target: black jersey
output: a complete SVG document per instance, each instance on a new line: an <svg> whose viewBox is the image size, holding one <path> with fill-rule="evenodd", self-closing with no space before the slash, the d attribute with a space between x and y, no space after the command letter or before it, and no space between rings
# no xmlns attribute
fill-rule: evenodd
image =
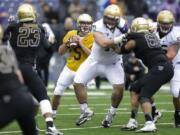
<svg viewBox="0 0 180 135"><path fill-rule="evenodd" d="M141 59L144 64L149 68L150 68L154 65L157 65L159 63L168 61L167 57L166 57L165 53L162 49L158 38L154 33L131 33L127 35L127 41L132 39L135 40L136 44L136 46L133 50L137 58Z"/></svg>
<svg viewBox="0 0 180 135"><path fill-rule="evenodd" d="M45 35L45 31L42 26L38 24L33 22L29 22L23 23L19 22L21 23L14 23L10 24L5 32L5 37L7 37L9 39L10 43L16 54L17 58L20 63L27 63L34 64L35 60L36 59L38 50L40 45L45 44L47 44Z"/></svg>

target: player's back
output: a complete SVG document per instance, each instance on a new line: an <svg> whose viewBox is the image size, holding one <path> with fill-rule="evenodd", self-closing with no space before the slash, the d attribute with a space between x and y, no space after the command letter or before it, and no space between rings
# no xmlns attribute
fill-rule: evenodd
<svg viewBox="0 0 180 135"><path fill-rule="evenodd" d="M42 42L45 36L45 34L44 30L39 24L31 22L28 22L24 23L13 23L8 26L6 33L9 37L10 44L14 50L16 54L17 58L20 63L27 63L34 64L35 59L39 48L40 44L42 44Z"/></svg>
<svg viewBox="0 0 180 135"><path fill-rule="evenodd" d="M168 61L164 51L162 49L157 36L153 33L147 32L149 33L132 33L128 35L127 39L132 39L136 41L136 46L134 50L136 57L141 59L144 64L149 68L150 68L160 62Z"/></svg>

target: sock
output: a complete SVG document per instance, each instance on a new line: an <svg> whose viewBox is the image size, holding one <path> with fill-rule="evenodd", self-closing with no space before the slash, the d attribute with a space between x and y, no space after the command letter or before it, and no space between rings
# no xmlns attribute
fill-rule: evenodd
<svg viewBox="0 0 180 135"><path fill-rule="evenodd" d="M57 110L53 110L53 114L56 115L57 114Z"/></svg>
<svg viewBox="0 0 180 135"><path fill-rule="evenodd" d="M153 119L156 113L157 113L157 109L155 103L153 101L152 106L152 115Z"/></svg>
<svg viewBox="0 0 180 135"><path fill-rule="evenodd" d="M180 117L180 110L175 110L175 116L176 116Z"/></svg>
<svg viewBox="0 0 180 135"><path fill-rule="evenodd" d="M134 109L135 110L131 110L131 117L132 119L136 119L138 110Z"/></svg>
<svg viewBox="0 0 180 135"><path fill-rule="evenodd" d="M112 105L110 108L110 113L115 114L117 110L117 108L114 108Z"/></svg>
<svg viewBox="0 0 180 135"><path fill-rule="evenodd" d="M153 119L151 113L146 113L144 114L145 116L145 120L148 121L153 121Z"/></svg>
<svg viewBox="0 0 180 135"><path fill-rule="evenodd" d="M47 129L49 127L53 127L53 119L50 117L48 117L44 120L46 121Z"/></svg>
<svg viewBox="0 0 180 135"><path fill-rule="evenodd" d="M84 104L80 104L80 108L82 114L83 111L84 113L85 111L88 107L87 103L82 103Z"/></svg>

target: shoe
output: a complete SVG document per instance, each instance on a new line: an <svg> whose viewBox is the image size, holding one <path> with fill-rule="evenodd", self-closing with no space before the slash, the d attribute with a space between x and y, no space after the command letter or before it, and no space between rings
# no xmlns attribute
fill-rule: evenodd
<svg viewBox="0 0 180 135"><path fill-rule="evenodd" d="M104 120L102 122L102 126L105 128L109 128L111 126L113 117L115 116L115 113L113 114L109 111L106 116Z"/></svg>
<svg viewBox="0 0 180 135"><path fill-rule="evenodd" d="M156 123L157 123L160 118L162 117L162 113L158 111L154 114L153 118L153 122Z"/></svg>
<svg viewBox="0 0 180 135"><path fill-rule="evenodd" d="M180 128L180 115L178 114L174 114L175 124L175 128Z"/></svg>
<svg viewBox="0 0 180 135"><path fill-rule="evenodd" d="M127 124L121 127L123 128L120 129L128 131L133 131L138 128L138 123L136 119L130 118Z"/></svg>
<svg viewBox="0 0 180 135"><path fill-rule="evenodd" d="M144 127L138 130L136 130L136 133L147 132L156 132L157 130L157 129L153 121L147 121L144 126Z"/></svg>
<svg viewBox="0 0 180 135"><path fill-rule="evenodd" d="M88 109L86 109L88 110L82 113L81 114L77 121L76 120L76 125L79 126L85 123L86 121L91 120L91 119L94 114L94 112L92 110Z"/></svg>
<svg viewBox="0 0 180 135"><path fill-rule="evenodd" d="M48 127L46 131L46 135L63 135L63 133L59 131L55 128L55 126L51 127Z"/></svg>

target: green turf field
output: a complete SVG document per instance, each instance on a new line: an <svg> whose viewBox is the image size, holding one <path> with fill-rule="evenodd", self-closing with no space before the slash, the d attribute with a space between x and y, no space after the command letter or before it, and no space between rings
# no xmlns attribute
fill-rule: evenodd
<svg viewBox="0 0 180 135"><path fill-rule="evenodd" d="M132 135L134 134L138 134L132 131L121 131L120 128L123 124L127 123L127 121L129 118L130 112L129 93L125 92L123 100L121 104L118 109L116 117L114 119L113 124L111 128L105 129L101 127L101 122L105 116L106 112L110 105L111 90L89 90L89 104L93 111L94 110L95 114L91 121L89 121L83 125L79 127L78 128L75 124L76 119L79 117L79 106L73 93L73 90L67 90L65 95L62 100L61 106L59 108L57 118L55 119L56 127L61 130L64 134L65 135L123 135L128 134ZM150 134L163 135L180 135L180 129L177 129L173 128L173 109L171 97L170 93L166 91L160 91L155 95L156 104L159 110L162 112L163 116L158 122L157 125L158 131L155 133L138 133L142 135ZM21 134L18 127L16 123L13 123L7 127L2 130L0 130L0 135L7 135L5 134L12 135L19 135ZM38 125L41 130L40 135L44 135L45 130L45 126L44 121L40 113L37 117L37 119ZM144 119L141 110L139 112L138 121L141 127L144 122ZM50 95L51 93L53 91L50 91Z"/></svg>

